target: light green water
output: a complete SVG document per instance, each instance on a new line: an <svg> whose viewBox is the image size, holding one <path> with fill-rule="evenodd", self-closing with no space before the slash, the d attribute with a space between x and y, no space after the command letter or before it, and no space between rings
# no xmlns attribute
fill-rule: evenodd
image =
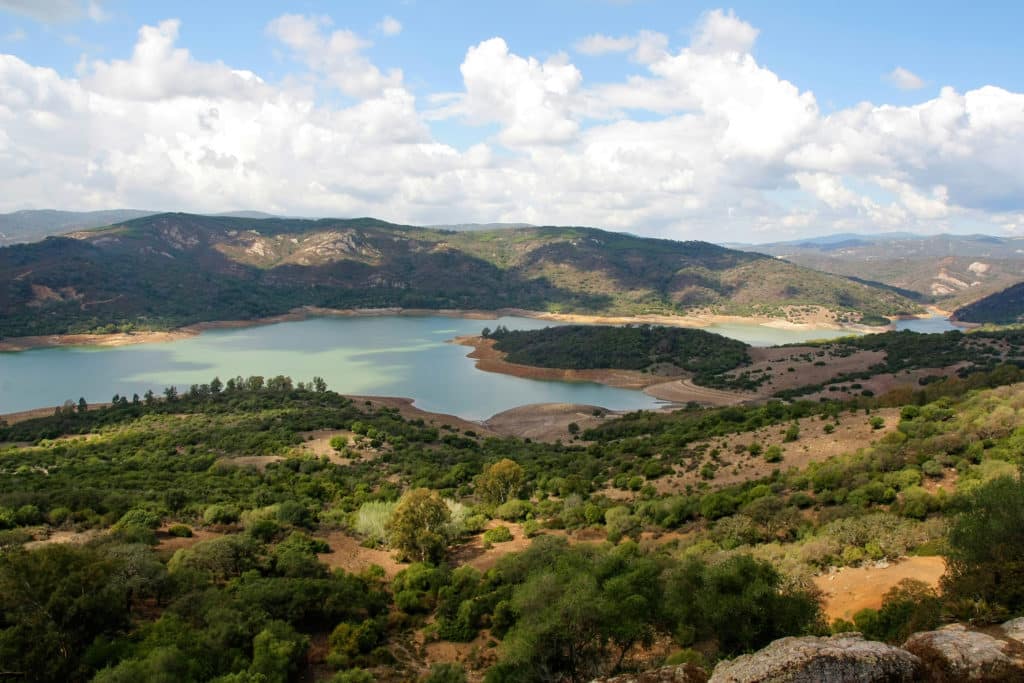
<svg viewBox="0 0 1024 683"><path fill-rule="evenodd" d="M511 329L532 329L552 325L547 321L510 317L487 321L441 317L381 317L323 318L238 329L215 330L178 341L109 348L89 347L50 348L0 354L0 414L59 404L82 397L91 402L107 402L116 393L130 396L151 389L158 393L169 384L181 387L239 375L290 376L297 381L322 376L331 389L348 394L400 396L413 398L418 408L480 420L510 408L531 403L564 402L599 405L612 410L632 410L656 407L658 402L642 392L594 384L530 380L477 370L465 347L445 343L454 336L478 333L485 326L504 325ZM731 324L712 327L711 331L759 345L779 344L837 335L831 331L783 330L751 324Z"/></svg>

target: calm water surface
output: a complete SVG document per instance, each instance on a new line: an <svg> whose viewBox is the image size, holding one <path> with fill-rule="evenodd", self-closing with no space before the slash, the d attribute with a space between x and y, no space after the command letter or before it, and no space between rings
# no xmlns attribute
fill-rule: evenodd
<svg viewBox="0 0 1024 683"><path fill-rule="evenodd" d="M615 410L632 410L655 407L660 403L642 392L594 384L530 380L477 370L465 347L444 343L455 336L478 333L485 326L505 325L511 329L536 329L553 323L526 318L506 317L496 320L475 320L440 317L381 317L320 318L240 329L213 330L185 340L111 348L93 347L52 348L0 354L0 414L52 405L84 397L91 402L107 402L114 393L142 395L149 388L158 393L166 386L209 382L214 376L287 375L299 381L322 375L332 390L350 394L407 396L424 410L454 414L472 419L484 419L509 408L530 403L567 402L598 405ZM714 326L708 330L758 345L789 343L847 334L832 330L790 330L734 323Z"/></svg>

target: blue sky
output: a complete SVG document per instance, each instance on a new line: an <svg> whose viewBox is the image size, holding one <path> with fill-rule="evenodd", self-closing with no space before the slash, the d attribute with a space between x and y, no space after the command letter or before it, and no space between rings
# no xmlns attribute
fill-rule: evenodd
<svg viewBox="0 0 1024 683"><path fill-rule="evenodd" d="M468 220L601 221L611 227L684 237L720 224L735 238L767 231L791 234L851 229L1024 231L1020 185L1005 178L1020 169L1011 150L1018 142L1018 93L1024 92L1019 26L1024 22L1024 6L1017 3L889 2L737 2L726 6L680 1L424 2L129 2L125 0L0 0L0 51L17 60L6 74L43 67L54 69L67 102L81 102L79 88L106 97L115 91L140 112L148 111L117 77L136 83L167 79L152 97L184 110L233 111L211 91L178 92L197 75L131 62L142 29L177 19L164 50L187 49L189 65L209 75L217 68L253 72L267 88L259 96L265 104L286 95L298 111L307 111L332 134L341 119L367 129L337 143L381 150L392 176L386 182L375 167L324 182L304 178L301 186L318 195L302 202L294 186L276 195L254 172L259 167L287 168L289 159L267 158L227 133L198 142L197 131L181 129L134 130L141 141L161 137L163 154L176 160L162 177L188 168L167 149L184 139L181 158L225 158L220 176L194 174L192 186L144 191L126 177L134 150L110 151L99 132L71 163L91 181L64 177L60 201L40 189L68 156L26 145L17 155L17 134L32 134L11 124L4 126L18 181L29 189L0 210L59 203L87 209L112 202L159 208L247 208L306 213L372 211L397 220L451 222ZM661 34L658 55L642 59L630 48L596 54L579 46L589 35L633 41L643 31ZM92 105L59 123L68 135L118 127L109 111ZM528 191L592 172L596 162L608 164L594 189L601 202L576 184L542 196ZM286 38L272 23L286 13L306 20L301 37ZM712 33L710 16L730 35L726 47L696 48L701 36ZM347 32L360 44L339 56L323 47L333 32ZM642 181L617 187L609 178L630 175L630 163L661 191L650 197ZM1012 119L979 131L970 112L981 107ZM430 158L445 160L438 172L451 174L442 188L420 166ZM667 141L681 140L656 173L644 154L657 154ZM996 161L983 143L998 129L1009 131ZM938 133L914 108L929 107L948 129ZM359 69L369 70L373 86L350 84ZM721 136L708 148L689 152L703 137ZM477 80L467 79L459 67L478 64ZM759 106L769 113L763 131L756 129ZM381 136L380 126L403 129L402 136ZM254 96L224 93L235 105ZM877 142L878 153L857 155L856 151ZM366 118L372 107L380 110L380 125ZM969 180L952 177L961 161ZM297 142L281 140L281 149L295 151ZM856 113L863 102L872 103L871 114ZM418 144L416 159L405 153Z"/></svg>
<svg viewBox="0 0 1024 683"><path fill-rule="evenodd" d="M267 48L264 29L269 21L285 12L330 15L336 25L368 36L376 43L368 52L379 65L404 68L411 87L428 91L458 89L459 67L468 45L500 35L518 52L542 57L566 50L576 41L592 33L627 34L642 29L658 30L684 44L701 13L720 5L694 2L643 0L627 1L573 0L464 3L457 0L381 2L248 2L244 3L179 0L174 3L112 1L101 6L109 18L95 23L87 15L47 24L10 10L0 12L0 37L23 31L25 40L3 40L3 49L70 74L84 51L95 57L123 57L129 55L139 26L174 17L182 19L182 43L202 59L223 61L264 74L284 76L289 66ZM919 101L943 84L963 91L991 83L1015 91L1024 90L1019 27L1024 24L1024 3L998 2L882 2L864 1L855 3L790 2L731 2L726 5L762 31L754 54L760 62L805 89L812 89L821 101L841 108L863 100L904 104ZM589 81L611 80L638 70L618 60L596 57L579 59ZM930 85L922 92L901 92L880 78L900 64L912 70ZM374 28L387 15L402 22L402 34L389 39Z"/></svg>

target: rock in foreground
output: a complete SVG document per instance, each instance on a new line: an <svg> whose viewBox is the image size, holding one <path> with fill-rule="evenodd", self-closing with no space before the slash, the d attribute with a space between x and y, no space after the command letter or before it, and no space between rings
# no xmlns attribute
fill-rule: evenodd
<svg viewBox="0 0 1024 683"><path fill-rule="evenodd" d="M903 646L922 660L924 680L939 683L984 682L1006 681L1011 682L1024 682L1024 646L1017 642L1000 640L985 633L967 630L964 626L957 624L938 630L913 634Z"/></svg>
<svg viewBox="0 0 1024 683"><path fill-rule="evenodd" d="M921 661L909 652L883 643L864 640L860 633L848 633L830 637L791 637L778 640L758 652L716 665L710 683L817 683L821 681L845 681L863 683L895 683L921 680Z"/></svg>

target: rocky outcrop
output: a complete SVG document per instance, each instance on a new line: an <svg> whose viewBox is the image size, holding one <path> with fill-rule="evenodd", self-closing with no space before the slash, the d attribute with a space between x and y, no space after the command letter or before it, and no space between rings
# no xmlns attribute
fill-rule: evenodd
<svg viewBox="0 0 1024 683"><path fill-rule="evenodd" d="M909 652L883 643L865 640L859 633L848 633L830 637L794 637L779 639L760 651L718 664L714 670L710 683L816 683L822 681L855 681L859 683L895 683L921 680L921 661Z"/></svg>
<svg viewBox="0 0 1024 683"><path fill-rule="evenodd" d="M1002 640L982 632L967 630L963 625L955 624L939 630L913 634L903 646L922 661L924 679L938 683L987 682L1003 681L1024 683L1024 644L1011 639Z"/></svg>
<svg viewBox="0 0 1024 683"><path fill-rule="evenodd" d="M608 678L595 679L592 683L706 683L708 679L707 673L701 668L692 664L683 664L681 665L664 667L657 669L640 673L625 674Z"/></svg>
<svg viewBox="0 0 1024 683"><path fill-rule="evenodd" d="M1004 623L1001 628L1007 638L1015 640L1024 644L1024 616Z"/></svg>

